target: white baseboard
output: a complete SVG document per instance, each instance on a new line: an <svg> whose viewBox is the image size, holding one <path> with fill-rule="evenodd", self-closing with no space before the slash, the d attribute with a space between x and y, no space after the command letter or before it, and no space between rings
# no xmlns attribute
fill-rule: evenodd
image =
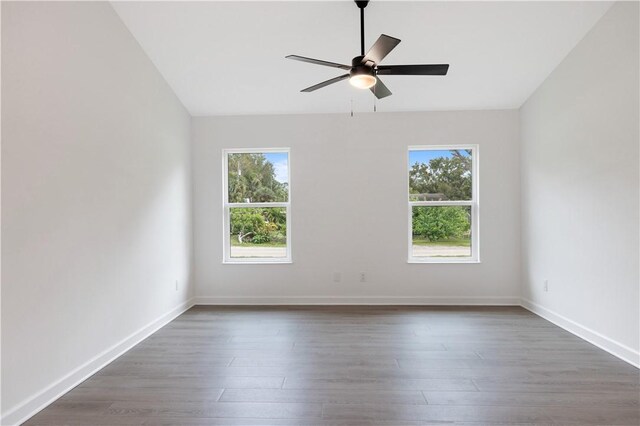
<svg viewBox="0 0 640 426"><path fill-rule="evenodd" d="M235 296L231 297L223 296L201 296L195 298L195 305L443 305L447 306L453 305L508 306L520 306L520 298L515 296L511 297L488 297L484 296L474 297L424 297L418 296L414 297L406 296L341 296L337 297L323 296L279 296L251 297Z"/></svg>
<svg viewBox="0 0 640 426"><path fill-rule="evenodd" d="M91 359L48 387L28 398L4 414L0 421L0 425L14 425L23 423L60 397L130 349L187 310L195 304L193 298L176 307Z"/></svg>
<svg viewBox="0 0 640 426"><path fill-rule="evenodd" d="M609 338L564 316L548 309L536 303L526 299L522 299L521 306L535 314L570 332L575 335L604 350L639 369L640 367L640 353L625 345Z"/></svg>

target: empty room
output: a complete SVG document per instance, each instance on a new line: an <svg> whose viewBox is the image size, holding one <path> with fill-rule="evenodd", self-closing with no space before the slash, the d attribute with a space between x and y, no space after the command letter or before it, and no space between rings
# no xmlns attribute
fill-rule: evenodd
<svg viewBox="0 0 640 426"><path fill-rule="evenodd" d="M636 1L335 1L1 1L1 326L0 425L194 425L397 426L441 424L640 425L640 3Z"/></svg>

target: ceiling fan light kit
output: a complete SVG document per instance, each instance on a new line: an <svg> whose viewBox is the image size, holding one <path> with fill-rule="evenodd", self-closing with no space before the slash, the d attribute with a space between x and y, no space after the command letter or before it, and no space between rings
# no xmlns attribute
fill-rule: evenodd
<svg viewBox="0 0 640 426"><path fill-rule="evenodd" d="M354 0L360 11L361 55L353 58L351 66L343 64L294 55L285 56L286 58L319 65L346 70L350 72L301 90L301 92L311 92L348 78L351 85L360 89L369 89L378 99L390 96L391 92L380 80L379 75L447 75L449 64L409 65L378 65L402 40L382 34L366 54L364 52L364 10L368 4L368 0L364 1Z"/></svg>
<svg viewBox="0 0 640 426"><path fill-rule="evenodd" d="M355 87L361 89L366 89L375 86L377 80L375 76L368 74L357 74L351 76L349 80L350 84Z"/></svg>
<svg viewBox="0 0 640 426"><path fill-rule="evenodd" d="M361 89L368 89L376 85L377 79L373 67L362 63L363 56L357 56L352 61L352 66L349 75L349 81L352 86Z"/></svg>

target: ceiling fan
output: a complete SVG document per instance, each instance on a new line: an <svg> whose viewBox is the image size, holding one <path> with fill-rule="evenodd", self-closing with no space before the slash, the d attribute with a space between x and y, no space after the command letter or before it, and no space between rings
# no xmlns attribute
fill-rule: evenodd
<svg viewBox="0 0 640 426"><path fill-rule="evenodd" d="M319 65L348 70L348 73L328 80L301 90L301 92L311 92L346 79L356 88L369 89L378 99L390 96L391 92L380 80L379 75L447 75L449 64L399 65L380 65L381 61L399 44L401 40L384 34L380 36L365 55L364 50L364 10L370 0L354 0L360 11L361 55L353 58L351 66L343 64L294 55L285 56L286 58Z"/></svg>

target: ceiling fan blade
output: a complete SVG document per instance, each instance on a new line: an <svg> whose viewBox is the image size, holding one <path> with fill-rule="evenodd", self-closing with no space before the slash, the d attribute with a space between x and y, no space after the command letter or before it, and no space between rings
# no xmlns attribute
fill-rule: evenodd
<svg viewBox="0 0 640 426"><path fill-rule="evenodd" d="M377 67L377 74L384 75L446 75L448 71L449 65L447 64L430 64L428 65L381 65Z"/></svg>
<svg viewBox="0 0 640 426"><path fill-rule="evenodd" d="M295 55L289 55L285 57L285 58L313 64L332 67L346 70L350 70L351 68L350 66L342 64L326 61L311 58Z"/></svg>
<svg viewBox="0 0 640 426"><path fill-rule="evenodd" d="M381 62L383 58L387 56L400 42L402 40L382 34L376 41L373 45L369 50L363 59L363 62L372 61L377 64Z"/></svg>
<svg viewBox="0 0 640 426"><path fill-rule="evenodd" d="M381 99L391 95L392 93L387 87L380 79L381 78L377 78L376 84L370 88L371 92L379 99Z"/></svg>
<svg viewBox="0 0 640 426"><path fill-rule="evenodd" d="M301 92L311 92L324 87L343 80L348 78L351 76L348 74L346 74L320 83L301 90Z"/></svg>

